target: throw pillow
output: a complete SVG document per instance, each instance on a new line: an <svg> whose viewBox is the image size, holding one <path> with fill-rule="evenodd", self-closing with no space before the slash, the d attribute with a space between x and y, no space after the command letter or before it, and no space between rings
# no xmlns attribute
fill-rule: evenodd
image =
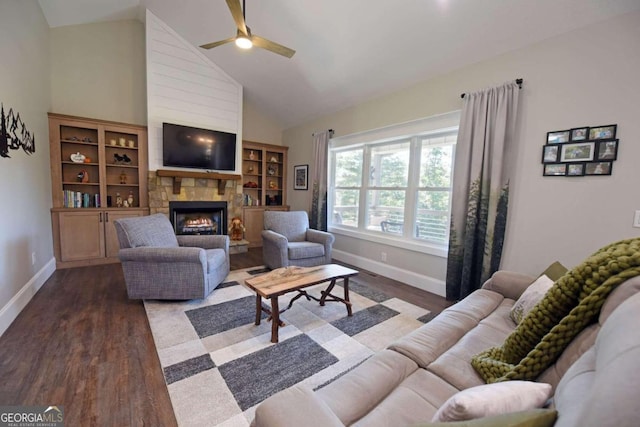
<svg viewBox="0 0 640 427"><path fill-rule="evenodd" d="M561 264L561 263L556 261L547 268L541 275L545 275L555 282L556 281L565 274L567 273L568 269Z"/></svg>
<svg viewBox="0 0 640 427"><path fill-rule="evenodd" d="M544 296L553 285L554 281L545 275L542 275L531 284L527 288L513 306L510 312L510 317L517 325Z"/></svg>
<svg viewBox="0 0 640 427"><path fill-rule="evenodd" d="M552 427L557 419L557 411L550 409L533 409L533 410L510 413L464 421L450 422L434 422L414 425L413 427Z"/></svg>
<svg viewBox="0 0 640 427"><path fill-rule="evenodd" d="M550 384L527 381L506 381L473 387L456 393L441 406L433 417L432 422L461 421L502 414L533 409L542 407L551 395L552 389Z"/></svg>

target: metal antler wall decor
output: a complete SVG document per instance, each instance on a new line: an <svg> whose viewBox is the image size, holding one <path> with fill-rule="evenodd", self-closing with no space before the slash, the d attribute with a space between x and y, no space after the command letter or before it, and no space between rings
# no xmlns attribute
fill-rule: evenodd
<svg viewBox="0 0 640 427"><path fill-rule="evenodd" d="M34 134L27 130L26 126L22 120L19 113L14 113L11 107L5 116L3 104L0 104L0 156L6 158L10 158L9 150L17 150L21 148L29 155L35 153L35 139Z"/></svg>

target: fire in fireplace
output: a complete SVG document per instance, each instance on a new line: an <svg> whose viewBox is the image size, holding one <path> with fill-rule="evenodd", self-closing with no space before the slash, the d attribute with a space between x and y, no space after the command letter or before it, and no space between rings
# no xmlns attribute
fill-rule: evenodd
<svg viewBox="0 0 640 427"><path fill-rule="evenodd" d="M176 235L196 235L227 234L227 202L192 202L189 201L185 202L169 202L170 216Z"/></svg>

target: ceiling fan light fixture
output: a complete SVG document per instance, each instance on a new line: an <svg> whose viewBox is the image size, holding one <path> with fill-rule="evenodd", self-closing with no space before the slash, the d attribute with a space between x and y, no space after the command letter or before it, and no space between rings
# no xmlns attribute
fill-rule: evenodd
<svg viewBox="0 0 640 427"><path fill-rule="evenodd" d="M252 41L246 36L244 35L240 35L236 37L235 42L236 46L243 49L250 49L253 45Z"/></svg>

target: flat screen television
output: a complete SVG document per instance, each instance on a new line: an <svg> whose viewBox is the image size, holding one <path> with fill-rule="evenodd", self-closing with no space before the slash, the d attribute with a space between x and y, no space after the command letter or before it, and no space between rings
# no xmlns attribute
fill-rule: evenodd
<svg viewBox="0 0 640 427"><path fill-rule="evenodd" d="M164 166L226 171L235 171L236 159L236 134L219 131L204 129L169 123L163 123L163 162Z"/></svg>

